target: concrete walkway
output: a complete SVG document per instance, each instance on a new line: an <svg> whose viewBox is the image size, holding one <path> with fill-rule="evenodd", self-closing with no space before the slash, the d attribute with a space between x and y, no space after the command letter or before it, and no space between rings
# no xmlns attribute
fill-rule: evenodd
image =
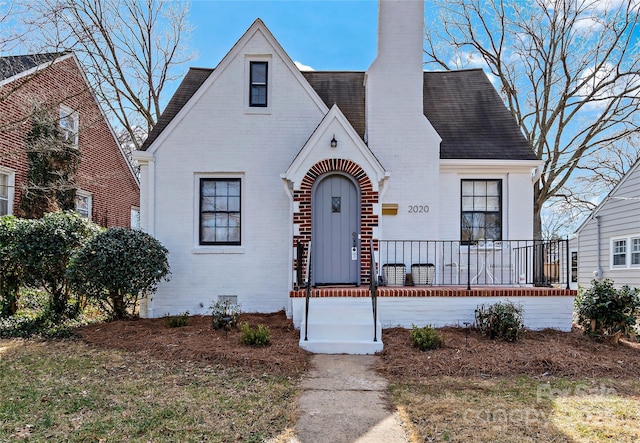
<svg viewBox="0 0 640 443"><path fill-rule="evenodd" d="M329 355L317 354L312 357L312 368L304 380L302 386L303 391L299 403L301 416L295 427L296 443L362 443L367 442L404 443L408 441L397 414L389 410L388 389L387 381L376 373L374 366L376 356L358 355Z"/></svg>

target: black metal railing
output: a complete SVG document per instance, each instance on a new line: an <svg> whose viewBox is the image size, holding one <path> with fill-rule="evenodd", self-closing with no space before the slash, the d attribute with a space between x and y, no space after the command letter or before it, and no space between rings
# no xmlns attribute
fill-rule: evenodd
<svg viewBox="0 0 640 443"><path fill-rule="evenodd" d="M461 285L469 288L479 285L492 286L520 285L547 286L565 286L569 289L570 275L570 256L567 239L549 241L529 240L474 241L470 242L431 240L380 240L376 261L379 284L396 286L415 285Z"/></svg>
<svg viewBox="0 0 640 443"><path fill-rule="evenodd" d="M295 283L296 289L304 286L304 282L303 277L304 277L302 264L304 261L304 252L305 248L303 244L298 240L296 244L296 261L294 264L296 272L296 285Z"/></svg>
<svg viewBox="0 0 640 443"><path fill-rule="evenodd" d="M373 341L377 343L377 278L377 274L375 266L374 251L374 244L372 239L370 242L370 293L372 301L373 318L374 336Z"/></svg>
<svg viewBox="0 0 640 443"><path fill-rule="evenodd" d="M311 294L311 286L312 270L311 263L312 259L311 248L311 242L308 243L307 256L306 268L305 277L306 292L305 303L305 336L304 341L308 341L308 324L309 306ZM302 257L302 254L298 256L298 257Z"/></svg>

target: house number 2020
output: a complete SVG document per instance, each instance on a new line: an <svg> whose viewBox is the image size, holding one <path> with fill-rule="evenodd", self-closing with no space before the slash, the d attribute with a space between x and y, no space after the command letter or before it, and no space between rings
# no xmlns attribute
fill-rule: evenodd
<svg viewBox="0 0 640 443"><path fill-rule="evenodd" d="M414 214L425 214L429 212L429 206L427 205L409 205L408 208L408 212Z"/></svg>

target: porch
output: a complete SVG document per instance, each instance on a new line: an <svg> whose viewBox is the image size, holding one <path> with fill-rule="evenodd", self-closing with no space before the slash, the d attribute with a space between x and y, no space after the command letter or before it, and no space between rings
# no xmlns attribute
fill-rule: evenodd
<svg viewBox="0 0 640 443"><path fill-rule="evenodd" d="M436 327L474 325L476 307L507 300L522 306L525 326L529 329L552 328L567 331L571 330L575 290L569 289L570 271L566 241L548 242L504 242L479 245L440 241L379 241L376 246L371 240L367 256L370 260L366 268L375 270L363 284L311 287L304 283L309 280L313 263L308 263L300 285L289 292L294 325L301 330L300 346L313 352L324 353L373 353L382 349L382 328L432 325ZM298 246L298 253L305 253Z"/></svg>

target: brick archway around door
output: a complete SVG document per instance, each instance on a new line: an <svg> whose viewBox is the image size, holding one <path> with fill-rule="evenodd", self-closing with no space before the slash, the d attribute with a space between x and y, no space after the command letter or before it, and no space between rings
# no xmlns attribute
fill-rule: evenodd
<svg viewBox="0 0 640 443"><path fill-rule="evenodd" d="M294 189L293 196L297 209L293 215L294 232L293 243L294 248L299 242L306 247L301 263L296 257L294 261L294 272L300 266L304 273L308 257L308 245L312 237L312 190L317 179L324 174L335 172L339 172L347 174L354 178L358 183L360 188L360 214L361 254L360 280L362 284L368 284L370 280L370 242L373 238L373 229L378 226L378 215L374 214L373 205L378 203L378 191L374 191L371 181L362 168L349 159L324 159L311 167L307 172L301 183L299 189ZM377 249L377 242L374 242L374 248Z"/></svg>

